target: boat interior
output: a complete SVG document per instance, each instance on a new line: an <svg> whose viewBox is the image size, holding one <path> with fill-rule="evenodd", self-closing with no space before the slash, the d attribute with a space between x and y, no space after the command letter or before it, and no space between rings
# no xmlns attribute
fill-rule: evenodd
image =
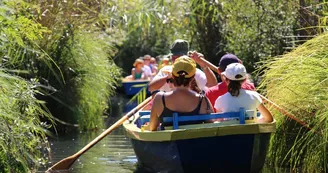
<svg viewBox="0 0 328 173"><path fill-rule="evenodd" d="M170 130L185 129L203 126L209 127L212 126L220 126L238 124L245 124L254 123L255 117L260 117L260 113L253 110L245 110L244 108L240 108L239 112L214 113L209 114L197 115L179 116L179 113L174 113L172 117L164 117L163 119L164 123L171 123L173 126L166 126L164 130ZM138 116L130 120L132 122L139 128L141 128L150 121L150 110L143 110L145 111L140 111Z"/></svg>

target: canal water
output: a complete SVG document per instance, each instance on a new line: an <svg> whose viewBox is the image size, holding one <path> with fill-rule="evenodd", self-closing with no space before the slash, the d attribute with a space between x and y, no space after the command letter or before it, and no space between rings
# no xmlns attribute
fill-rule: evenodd
<svg viewBox="0 0 328 173"><path fill-rule="evenodd" d="M70 170L64 171L62 172L77 173L100 173L107 172L120 173L143 172L142 168L138 168L137 163L137 159L132 148L130 141L124 134L124 129L121 127L115 130L78 159ZM57 139L49 139L51 150L51 160L47 166L50 166L64 158L65 158L77 152L100 134L102 131L91 132L93 131L85 132L76 131L72 130L69 134L60 134ZM109 117L103 117L107 128L108 127L115 123L123 114L133 108L137 103L127 104L130 98L127 98L122 95L118 95L111 99L111 108L109 111ZM47 168L41 168L38 172L44 172Z"/></svg>
<svg viewBox="0 0 328 173"><path fill-rule="evenodd" d="M129 139L124 135L124 129L121 127L114 131L80 157L71 168L70 170L62 171L60 172L75 173L145 173L145 170L138 166L136 157L133 150ZM51 149L51 160L47 166L48 167L61 160L77 152L101 133L103 131L91 132L81 132L78 131L74 132L70 132L69 134L61 135L56 139L50 139ZM110 115L104 118L107 128L114 123L128 110L134 107L136 105L125 106L129 99L121 95L119 95L111 99L111 105ZM264 168L263 173L286 172L279 169L270 169ZM42 168L37 172L44 172L47 168Z"/></svg>

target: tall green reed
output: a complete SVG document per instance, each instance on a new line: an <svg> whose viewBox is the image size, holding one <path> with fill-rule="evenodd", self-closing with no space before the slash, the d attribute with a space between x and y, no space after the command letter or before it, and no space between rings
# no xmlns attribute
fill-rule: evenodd
<svg viewBox="0 0 328 173"><path fill-rule="evenodd" d="M328 33L325 33L305 43L291 52L282 56L264 62L263 70L264 74L260 88L266 90L266 95L278 104L286 108L300 119L308 123L313 130L308 130L283 116L273 110L277 123L277 132L272 136L268 162L269 164L279 166L288 166L292 169L300 168L303 172L311 172L315 171L322 172L327 172L327 143L328 139L327 132L328 114L327 103L328 97L327 93L328 89L328 53L327 49L328 43Z"/></svg>
<svg viewBox="0 0 328 173"><path fill-rule="evenodd" d="M56 93L50 96L55 100L48 100L53 103L60 101L61 105L52 108L53 113L60 118L74 123L78 122L81 130L92 129L102 126L102 114L108 103L109 96L115 93L115 89L117 82L121 75L120 69L114 64L110 57L111 45L111 37L96 30L91 31L79 31L68 26L67 28L63 33L63 39L53 44L53 51L51 54L54 59L58 64L62 71L66 82L59 85L55 80L48 80L54 82L50 84L58 89ZM50 79L53 77L51 73L45 76Z"/></svg>

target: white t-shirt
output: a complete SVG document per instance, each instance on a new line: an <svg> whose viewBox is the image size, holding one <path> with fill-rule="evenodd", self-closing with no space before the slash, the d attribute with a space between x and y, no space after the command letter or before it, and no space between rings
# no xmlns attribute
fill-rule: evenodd
<svg viewBox="0 0 328 173"><path fill-rule="evenodd" d="M256 113L256 109L262 102L262 100L257 92L248 90L240 89L240 93L239 96L235 97L233 96L228 92L225 94L219 97L215 102L214 106L217 110L221 110L223 112L238 112L242 106L244 108L247 110L255 110Z"/></svg>
<svg viewBox="0 0 328 173"><path fill-rule="evenodd" d="M143 68L144 74L147 78L150 77L151 77L152 72L151 68L147 65L144 65Z"/></svg>
<svg viewBox="0 0 328 173"><path fill-rule="evenodd" d="M196 68L195 79L196 82L198 87L202 90L204 90L207 82L206 76L204 72ZM172 66L164 66L164 67L159 70L159 71L153 79L154 80L158 78L160 78L166 76L168 72L172 72ZM170 84L166 83L160 89L160 91L163 91L167 92L172 91L174 87L173 88L172 83L170 87Z"/></svg>

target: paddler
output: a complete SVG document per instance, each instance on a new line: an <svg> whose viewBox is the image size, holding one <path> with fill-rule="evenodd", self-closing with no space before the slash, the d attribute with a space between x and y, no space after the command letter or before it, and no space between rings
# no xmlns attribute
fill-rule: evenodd
<svg viewBox="0 0 328 173"><path fill-rule="evenodd" d="M174 86L171 82L172 81L172 77L171 73L172 71L172 67L171 65L167 65L160 69L156 76L152 80L149 85L149 90L152 94L153 93L159 90L167 92L173 90ZM199 63L197 64L201 66L202 67L203 71L197 68L196 67L195 77L195 81L197 85L201 90L205 90L206 87L211 87L218 83L214 74L205 64ZM171 47L171 52L172 54L171 59L173 63L179 57L187 54L189 50L189 44L186 40L178 39L179 40L175 40Z"/></svg>

